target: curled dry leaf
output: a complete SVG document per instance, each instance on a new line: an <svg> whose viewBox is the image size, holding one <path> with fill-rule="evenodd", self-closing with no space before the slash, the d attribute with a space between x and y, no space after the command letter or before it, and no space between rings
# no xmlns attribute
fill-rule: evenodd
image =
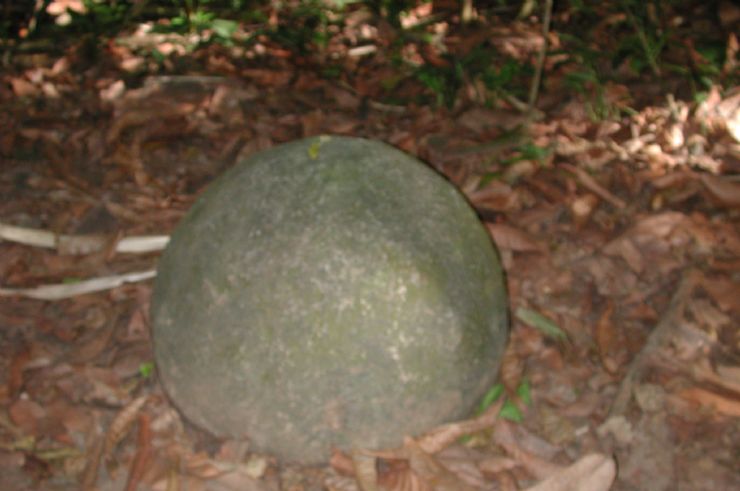
<svg viewBox="0 0 740 491"><path fill-rule="evenodd" d="M458 440L460 437L492 427L497 420L501 408L503 404L503 399L492 405L480 416L472 419L446 424L438 427L428 432L418 439L415 443L424 451L431 454L436 453Z"/></svg>
<svg viewBox="0 0 740 491"><path fill-rule="evenodd" d="M353 451L352 458L355 476L359 486L362 491L379 491L378 482L378 477L376 465L377 461L377 457L358 451Z"/></svg>
<svg viewBox="0 0 740 491"><path fill-rule="evenodd" d="M148 396L139 396L131 401L119 411L113 420L106 435L103 452L104 458L110 458L113 450L126 435L142 409L147 402L149 398Z"/></svg>

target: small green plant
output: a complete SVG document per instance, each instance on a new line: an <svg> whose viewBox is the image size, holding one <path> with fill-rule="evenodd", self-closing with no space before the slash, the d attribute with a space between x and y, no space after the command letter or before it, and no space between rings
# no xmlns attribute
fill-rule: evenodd
<svg viewBox="0 0 740 491"><path fill-rule="evenodd" d="M504 388L503 384L499 383L490 388L483 397L476 412L477 415L483 414L486 410L504 394ZM523 418L521 410L514 401L507 397L502 406L499 414L501 418L516 422L521 422ZM516 393L516 397L519 402L525 405L531 405L531 389L528 381L524 380L517 388Z"/></svg>
<svg viewBox="0 0 740 491"><path fill-rule="evenodd" d="M316 49L323 50L327 46L330 39L329 26L334 22L331 18L331 7L321 0L305 0L292 8L282 12L281 21L276 28L264 31L275 41L287 48L302 54L307 54Z"/></svg>
<svg viewBox="0 0 740 491"><path fill-rule="evenodd" d="M438 68L432 65L424 64L417 68L415 75L418 80L435 95L435 102L437 106L445 106L450 107L454 104L456 95L461 84L462 79L461 74L461 67L459 63L455 63L451 68Z"/></svg>
<svg viewBox="0 0 740 491"><path fill-rule="evenodd" d="M154 363L151 361L141 363L138 370L141 377L145 379L149 379L153 375L154 371Z"/></svg>
<svg viewBox="0 0 740 491"><path fill-rule="evenodd" d="M194 0L180 0L176 2L180 8L180 13L170 19L167 24L158 24L154 27L156 32L164 32L208 34L204 38L204 42L214 42L228 46L233 44L233 36L240 24L235 20L219 17L215 11L206 8L207 1L198 2ZM240 6L242 2L237 2Z"/></svg>

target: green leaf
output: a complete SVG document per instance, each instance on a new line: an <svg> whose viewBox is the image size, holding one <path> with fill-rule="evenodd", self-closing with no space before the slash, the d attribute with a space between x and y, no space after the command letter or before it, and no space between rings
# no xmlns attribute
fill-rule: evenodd
<svg viewBox="0 0 740 491"><path fill-rule="evenodd" d="M504 404L499 414L501 418L518 423L522 421L523 417L521 412L517 406L512 402L507 400Z"/></svg>
<svg viewBox="0 0 740 491"><path fill-rule="evenodd" d="M531 388L528 381L523 381L519 386L516 391L519 398L525 405L530 405L532 401L531 394Z"/></svg>
<svg viewBox="0 0 740 491"><path fill-rule="evenodd" d="M478 408L478 415L484 412L500 397L504 390L503 384L499 383L491 387L482 398Z"/></svg>
<svg viewBox="0 0 740 491"><path fill-rule="evenodd" d="M567 340L567 334L553 321L539 313L533 310L521 307L519 307L516 311L515 315L517 319L539 330L544 334L549 337L556 340Z"/></svg>
<svg viewBox="0 0 740 491"><path fill-rule="evenodd" d="M222 38L231 39L231 38L238 27L238 23L236 21L224 19L216 19L212 21L211 27L216 35Z"/></svg>
<svg viewBox="0 0 740 491"><path fill-rule="evenodd" d="M139 369L139 373L143 378L147 379L151 377L153 373L154 369L154 363L150 361L151 362L144 362L140 364Z"/></svg>

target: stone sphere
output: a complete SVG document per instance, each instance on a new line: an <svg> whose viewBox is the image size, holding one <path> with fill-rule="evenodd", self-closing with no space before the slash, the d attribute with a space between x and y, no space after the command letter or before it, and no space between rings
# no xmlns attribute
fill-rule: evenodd
<svg viewBox="0 0 740 491"><path fill-rule="evenodd" d="M271 453L284 460L311 465L328 460L332 448L386 448L400 445L404 435L418 435L436 425L469 416L472 407L495 380L508 332L507 300L503 273L493 243L471 207L448 181L415 159L386 144L358 138L320 136L283 144L241 162L210 185L177 227L159 263L152 301L152 330L156 367L165 391L187 420L219 437L247 438L255 450Z"/></svg>

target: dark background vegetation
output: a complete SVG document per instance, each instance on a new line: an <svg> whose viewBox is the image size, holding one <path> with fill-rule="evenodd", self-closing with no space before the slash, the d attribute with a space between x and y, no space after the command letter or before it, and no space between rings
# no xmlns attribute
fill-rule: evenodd
<svg viewBox="0 0 740 491"><path fill-rule="evenodd" d="M198 58L184 55L210 46L234 53L243 65L278 63L272 52L254 48L268 44L289 51L297 62L314 68L326 77L344 78L352 85L353 72L362 73L361 67L344 65L339 59L349 51L373 42L381 48L358 64L388 63L395 71L387 80L384 98L388 102L433 103L453 107L463 87L478 82L486 104L508 95L526 100L534 69L535 57L520 58L487 36L476 36L482 26L508 26L518 20L535 27L541 22L545 2L501 0L470 1L440 0L431 2L431 15L413 23L414 10L427 2L404 0L290 0L286 1L230 0L44 0L20 2L5 0L0 27L6 64L32 53L60 53L73 46L81 64L104 64L113 44L124 44L145 24L149 33L175 34L174 41L180 49L167 53L155 46L135 43L129 49L151 60L129 73L132 78L152 72L191 73L213 69L198 65ZM735 83L738 71L728 68L728 56L736 56L736 49L728 45L729 35L739 27L736 11L729 1L616 0L608 1L558 0L553 3L550 30L557 34L557 42L549 46L546 75L566 74L559 82L572 91L590 94L596 117L604 117L613 109L600 100L604 85L616 80L642 88L642 104L656 94L670 92L682 99L700 97L714 82L727 87ZM343 33L348 26L367 16L377 32L349 40ZM403 84L415 84L423 89L410 101L392 101ZM450 26L445 32L435 32L432 26L443 21Z"/></svg>

